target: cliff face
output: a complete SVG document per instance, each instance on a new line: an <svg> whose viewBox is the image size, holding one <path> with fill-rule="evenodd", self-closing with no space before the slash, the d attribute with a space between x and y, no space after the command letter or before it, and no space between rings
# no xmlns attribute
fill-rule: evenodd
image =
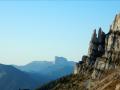
<svg viewBox="0 0 120 90"><path fill-rule="evenodd" d="M90 43L88 51L88 55L87 56L83 56L82 61L81 60L78 64L77 62L74 72L74 74L79 74L88 75L88 74L90 75L92 79L100 78L102 74L104 71L118 68L120 65L120 14L118 14L118 16L117 14L113 23L110 28L109 32L106 34L103 32L101 28L99 28L98 35L96 34L96 30L94 30Z"/></svg>

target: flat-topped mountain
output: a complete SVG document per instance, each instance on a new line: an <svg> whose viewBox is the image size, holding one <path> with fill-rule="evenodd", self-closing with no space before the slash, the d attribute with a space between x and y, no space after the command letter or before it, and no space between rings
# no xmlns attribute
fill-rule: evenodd
<svg viewBox="0 0 120 90"><path fill-rule="evenodd" d="M94 31L89 45L88 54L83 56L81 61L80 61L76 64L75 69L73 74L69 76L61 78L62 79L57 80L46 85L37 90L120 90L120 14L117 14L112 24L108 33L106 35L103 31L102 28L99 28L98 33L98 35L95 29Z"/></svg>
<svg viewBox="0 0 120 90"><path fill-rule="evenodd" d="M15 66L14 64L14 68L15 67L22 71L26 72L32 76L30 77L32 77L40 83L40 84L44 84L49 82L53 80L55 80L59 78L70 74L73 73L75 64L75 62L71 61L70 62L67 58L63 57L60 57L56 56L54 61L34 61L30 63L23 66Z"/></svg>

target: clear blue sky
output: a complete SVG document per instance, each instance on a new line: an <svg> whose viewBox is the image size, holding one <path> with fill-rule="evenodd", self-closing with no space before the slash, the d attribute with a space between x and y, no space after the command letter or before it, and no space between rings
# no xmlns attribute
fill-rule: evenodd
<svg viewBox="0 0 120 90"><path fill-rule="evenodd" d="M111 1L105 0L107 1L101 0L102 1L94 0L81 0L83 1L75 0L50 0L45 0L40 1L36 0L28 0L22 1L24 0L18 0L20 1L15 0L7 1L1 0L0 3L0 63L9 64L19 64L17 65L25 64L32 61L37 60L54 60L54 56L63 56L69 59L70 60L78 61L80 60L82 55L87 53L88 46L91 35L93 30L96 28L102 27L105 32L109 32L109 27L113 20L115 15L120 12L120 1L118 0L109 0Z"/></svg>

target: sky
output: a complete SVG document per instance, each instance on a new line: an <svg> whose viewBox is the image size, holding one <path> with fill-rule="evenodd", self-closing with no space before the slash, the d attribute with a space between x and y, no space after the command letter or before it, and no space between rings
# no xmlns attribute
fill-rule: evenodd
<svg viewBox="0 0 120 90"><path fill-rule="evenodd" d="M94 0L4 0L0 0L0 63L7 64L12 64L23 65L28 63L32 61L41 61L45 60L49 61L53 61L55 56L62 56L68 58L68 60L78 61L81 60L81 56L83 55L87 55L87 52L91 35L94 29L98 29L100 27L107 33L109 30L109 28L113 21L116 14L120 12L120 1L118 0L100 0L102 1Z"/></svg>

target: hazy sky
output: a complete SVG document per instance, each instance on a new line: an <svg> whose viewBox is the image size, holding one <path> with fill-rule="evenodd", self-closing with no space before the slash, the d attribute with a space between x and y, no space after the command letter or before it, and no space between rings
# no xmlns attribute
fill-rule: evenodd
<svg viewBox="0 0 120 90"><path fill-rule="evenodd" d="M0 63L9 64L19 64L17 65L25 64L32 61L37 60L54 60L54 56L63 56L69 59L70 60L78 61L80 60L82 55L87 53L88 46L91 35L94 29L97 28L102 27L105 32L108 32L110 24L111 24L114 18L115 14L117 14L120 10L120 1L118 0L110 0L108 3L108 0L104 1L104 0L99 1L97 0L86 1L82 0L83 1L75 0L44 0L41 1L37 0L20 0L15 0L7 1L1 0L0 3Z"/></svg>

